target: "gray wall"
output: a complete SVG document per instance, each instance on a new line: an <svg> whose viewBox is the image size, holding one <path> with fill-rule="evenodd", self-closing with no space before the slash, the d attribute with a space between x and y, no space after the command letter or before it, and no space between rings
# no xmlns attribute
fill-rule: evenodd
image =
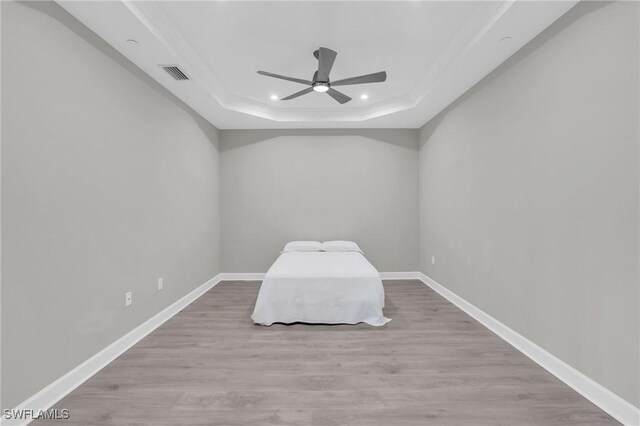
<svg viewBox="0 0 640 426"><path fill-rule="evenodd" d="M361 246L369 260L379 271L416 271L418 266L418 189L417 130L250 130L221 131L221 171L222 263L224 272L266 272L288 240L309 239L319 240L342 239L354 240Z"/></svg>
<svg viewBox="0 0 640 426"><path fill-rule="evenodd" d="M13 407L219 272L219 204L217 130L196 115L55 4L2 2L2 88L2 408ZM124 292L133 290L133 305L124 308ZM157 291L157 277L164 276L164 290Z"/></svg>
<svg viewBox="0 0 640 426"><path fill-rule="evenodd" d="M639 401L639 201L639 3L581 3L421 130L420 169L420 205L421 271L638 407Z"/></svg>

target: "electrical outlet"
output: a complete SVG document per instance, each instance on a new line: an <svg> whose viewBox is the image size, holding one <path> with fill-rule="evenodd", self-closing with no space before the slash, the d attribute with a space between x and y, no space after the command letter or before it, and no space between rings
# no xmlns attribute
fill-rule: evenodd
<svg viewBox="0 0 640 426"><path fill-rule="evenodd" d="M163 279L161 276L158 280L158 290L162 290L163 288Z"/></svg>
<svg viewBox="0 0 640 426"><path fill-rule="evenodd" d="M434 265L435 263L435 256L431 256L431 264Z"/></svg>
<svg viewBox="0 0 640 426"><path fill-rule="evenodd" d="M132 292L130 291L125 293L125 306L127 306L131 305L132 301Z"/></svg>

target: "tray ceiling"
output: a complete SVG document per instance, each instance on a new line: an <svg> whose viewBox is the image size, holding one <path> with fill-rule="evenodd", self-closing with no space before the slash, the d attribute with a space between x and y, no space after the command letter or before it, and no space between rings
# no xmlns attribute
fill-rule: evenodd
<svg viewBox="0 0 640 426"><path fill-rule="evenodd" d="M125 56L218 128L274 128L381 127L418 128L430 119L572 7L576 1L535 2L523 1L440 1L436 2L406 1L365 2L360 1L161 1L122 2L60 1L61 5ZM330 76L334 80L381 71L387 71L387 82L339 87L342 92L354 99L342 106L325 94L315 92L289 101L278 100L302 89L303 85L258 75L257 69L309 80L318 65L312 54L320 45L339 52ZM160 65L177 65L190 80L175 80Z"/></svg>

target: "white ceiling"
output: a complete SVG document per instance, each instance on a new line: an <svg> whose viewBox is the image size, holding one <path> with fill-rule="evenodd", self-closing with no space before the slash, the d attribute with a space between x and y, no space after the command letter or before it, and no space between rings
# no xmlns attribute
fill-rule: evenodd
<svg viewBox="0 0 640 426"><path fill-rule="evenodd" d="M417 128L434 116L573 6L575 0L546 2L523 1L235 1L156 1L124 2L60 1L62 6L147 73L219 128ZM280 98L306 88L299 84L258 75L259 70L310 80L318 65L312 51L322 46L339 52L330 77L334 80L381 71L387 71L387 82L338 87L354 100L342 106L325 94L315 92L289 101L271 100L272 94ZM189 77L190 81L175 81L157 65L177 64Z"/></svg>

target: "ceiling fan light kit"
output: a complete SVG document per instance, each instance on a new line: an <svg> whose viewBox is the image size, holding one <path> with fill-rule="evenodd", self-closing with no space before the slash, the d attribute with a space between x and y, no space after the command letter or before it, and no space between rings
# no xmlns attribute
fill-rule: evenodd
<svg viewBox="0 0 640 426"><path fill-rule="evenodd" d="M312 80L307 80L289 77L264 71L258 71L258 74L294 82L306 85L310 87L281 99L282 101L290 100L314 91L320 93L326 93L341 104L349 102L352 98L332 88L334 86L341 86L382 82L386 80L386 71L339 80L334 82L330 82L329 75L336 57L337 53L330 49L321 47L313 53L318 61L318 69L314 74Z"/></svg>
<svg viewBox="0 0 640 426"><path fill-rule="evenodd" d="M330 88L329 83L327 82L314 82L313 85L313 90L317 92L322 93L327 92Z"/></svg>

